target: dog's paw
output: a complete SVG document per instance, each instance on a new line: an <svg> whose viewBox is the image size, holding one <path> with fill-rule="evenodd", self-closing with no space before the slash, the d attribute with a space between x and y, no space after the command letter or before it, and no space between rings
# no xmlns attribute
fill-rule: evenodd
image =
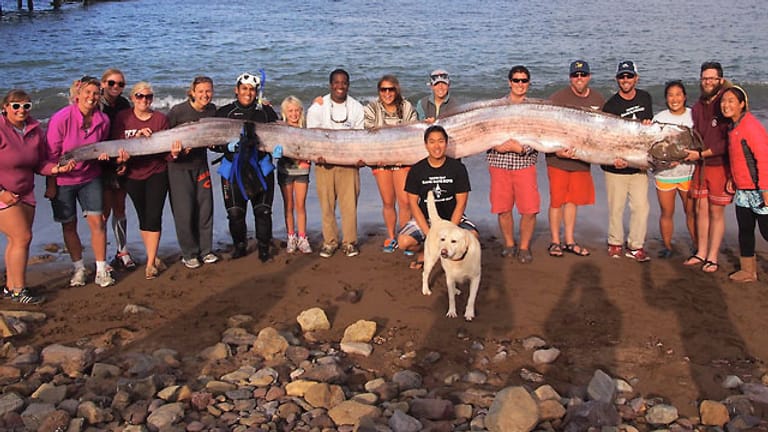
<svg viewBox="0 0 768 432"><path fill-rule="evenodd" d="M457 314L455 310L449 310L446 315L446 317L452 318L456 318L457 316Z"/></svg>

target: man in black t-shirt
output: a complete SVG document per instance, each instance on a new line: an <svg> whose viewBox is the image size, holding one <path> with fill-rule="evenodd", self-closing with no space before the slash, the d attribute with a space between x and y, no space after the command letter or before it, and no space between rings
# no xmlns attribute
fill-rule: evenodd
<svg viewBox="0 0 768 432"><path fill-rule="evenodd" d="M612 165L602 165L605 177L609 215L608 228L608 255L619 259L622 255L640 262L646 262L650 260L643 247L647 231L647 221L650 208L648 197L648 178L646 172L635 168L629 168L626 160L618 159ZM649 124L653 116L651 98L647 92L637 89L638 74L635 64L631 61L623 61L617 66L616 78L619 89L604 105L603 111L617 115L623 118L639 120ZM626 242L626 250L624 250L624 239L623 216L627 199L630 203L630 227Z"/></svg>
<svg viewBox="0 0 768 432"><path fill-rule="evenodd" d="M413 217L401 230L398 237L398 243L408 255L413 255L424 241L429 230L429 221L427 217L426 198L429 191L433 191L438 212L441 218L448 220L462 228L471 230L477 235L476 226L464 216L468 198L468 194L471 189L467 170L461 161L446 156L448 136L444 128L438 125L433 125L426 129L424 136L425 145L429 155L411 167L406 179L405 190L408 194L409 203ZM423 260L419 259L410 267L420 268Z"/></svg>

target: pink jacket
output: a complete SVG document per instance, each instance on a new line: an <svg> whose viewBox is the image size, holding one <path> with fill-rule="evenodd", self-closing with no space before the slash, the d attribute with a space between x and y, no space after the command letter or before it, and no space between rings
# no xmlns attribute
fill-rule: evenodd
<svg viewBox="0 0 768 432"><path fill-rule="evenodd" d="M23 137L17 132L4 114L0 119L0 189L5 189L23 197L31 193L34 188L34 172L44 175L50 175L52 169L55 164L48 162L45 135L39 122L30 117L27 122Z"/></svg>
<svg viewBox="0 0 768 432"><path fill-rule="evenodd" d="M58 163L59 158L66 152L79 147L109 139L110 122L108 117L100 111L96 110L93 114L91 127L87 130L83 130L83 116L76 105L72 104L61 109L52 116L49 122L47 135L48 147L48 161ZM56 177L58 185L77 185L86 183L100 176L101 172L101 165L96 159L86 161L78 161L75 169L68 173L61 174Z"/></svg>
<svg viewBox="0 0 768 432"><path fill-rule="evenodd" d="M728 133L728 149L731 173L735 187L741 190L753 190L758 189L762 191L768 190L768 134L763 125L748 111ZM747 145L753 154L758 176L758 185L755 184L748 168L741 141L746 140Z"/></svg>

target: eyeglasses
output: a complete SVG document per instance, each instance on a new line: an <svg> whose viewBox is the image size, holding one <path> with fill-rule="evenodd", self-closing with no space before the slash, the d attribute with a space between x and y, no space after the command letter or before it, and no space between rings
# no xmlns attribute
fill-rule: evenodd
<svg viewBox="0 0 768 432"><path fill-rule="evenodd" d="M390 92L396 92L396 88L394 87L380 87L379 90L379 92L383 93Z"/></svg>
<svg viewBox="0 0 768 432"><path fill-rule="evenodd" d="M126 84L126 83L122 81L108 80L107 83L109 87L112 87L117 86L121 88L124 88Z"/></svg>
<svg viewBox="0 0 768 432"><path fill-rule="evenodd" d="M702 77L699 79L703 82L710 82L717 81L721 79L720 77Z"/></svg>
<svg viewBox="0 0 768 432"><path fill-rule="evenodd" d="M30 110L32 106L32 104L28 102L24 103L12 103L10 104L11 108L15 110L20 110L18 109L22 108L26 111Z"/></svg>
<svg viewBox="0 0 768 432"><path fill-rule="evenodd" d="M588 77L589 75L589 73L583 72L575 72L570 75L571 78L579 78Z"/></svg>
<svg viewBox="0 0 768 432"><path fill-rule="evenodd" d="M617 79L622 80L633 79L635 76L631 74L627 73L625 73L618 76L617 75Z"/></svg>
<svg viewBox="0 0 768 432"><path fill-rule="evenodd" d="M529 83L530 79L526 78L511 78L510 81L514 83Z"/></svg>
<svg viewBox="0 0 768 432"><path fill-rule="evenodd" d="M154 94L151 93L147 94L136 93L135 95L134 93L134 97L138 100L146 99L148 101L152 101L154 97Z"/></svg>
<svg viewBox="0 0 768 432"><path fill-rule="evenodd" d="M330 110L330 115L331 119L334 123L341 124L346 123L348 119L348 115L347 102L345 99L344 106L344 118L341 120L337 120L335 116L334 115L334 108L336 104L335 105L332 101L331 105Z"/></svg>

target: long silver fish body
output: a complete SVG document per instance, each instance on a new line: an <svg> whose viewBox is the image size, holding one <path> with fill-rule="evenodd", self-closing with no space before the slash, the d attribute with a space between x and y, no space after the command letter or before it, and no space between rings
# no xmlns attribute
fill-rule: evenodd
<svg viewBox="0 0 768 432"><path fill-rule="evenodd" d="M688 128L656 123L649 125L590 110L539 103L507 104L491 101L468 104L465 109L437 121L449 133L448 156L459 158L483 152L512 138L541 152L549 153L568 148L574 148L576 158L590 163L611 164L618 158L625 160L631 167L648 168L655 164L649 152L653 147L660 146L677 149L696 148L696 139ZM270 152L278 145L282 146L284 156L313 161L323 160L328 163L343 165L354 165L362 162L368 165L411 165L427 156L422 134L429 125L420 123L370 130L337 130L293 128L279 123L255 124L261 149ZM131 155L151 154L170 151L172 141L181 140L183 147L205 147L224 144L238 140L243 122L228 119L206 118L198 122L155 133L151 137L101 142L76 149L63 157L78 160L97 158L102 152L114 157L122 147ZM658 152L654 154L680 154L685 152Z"/></svg>

